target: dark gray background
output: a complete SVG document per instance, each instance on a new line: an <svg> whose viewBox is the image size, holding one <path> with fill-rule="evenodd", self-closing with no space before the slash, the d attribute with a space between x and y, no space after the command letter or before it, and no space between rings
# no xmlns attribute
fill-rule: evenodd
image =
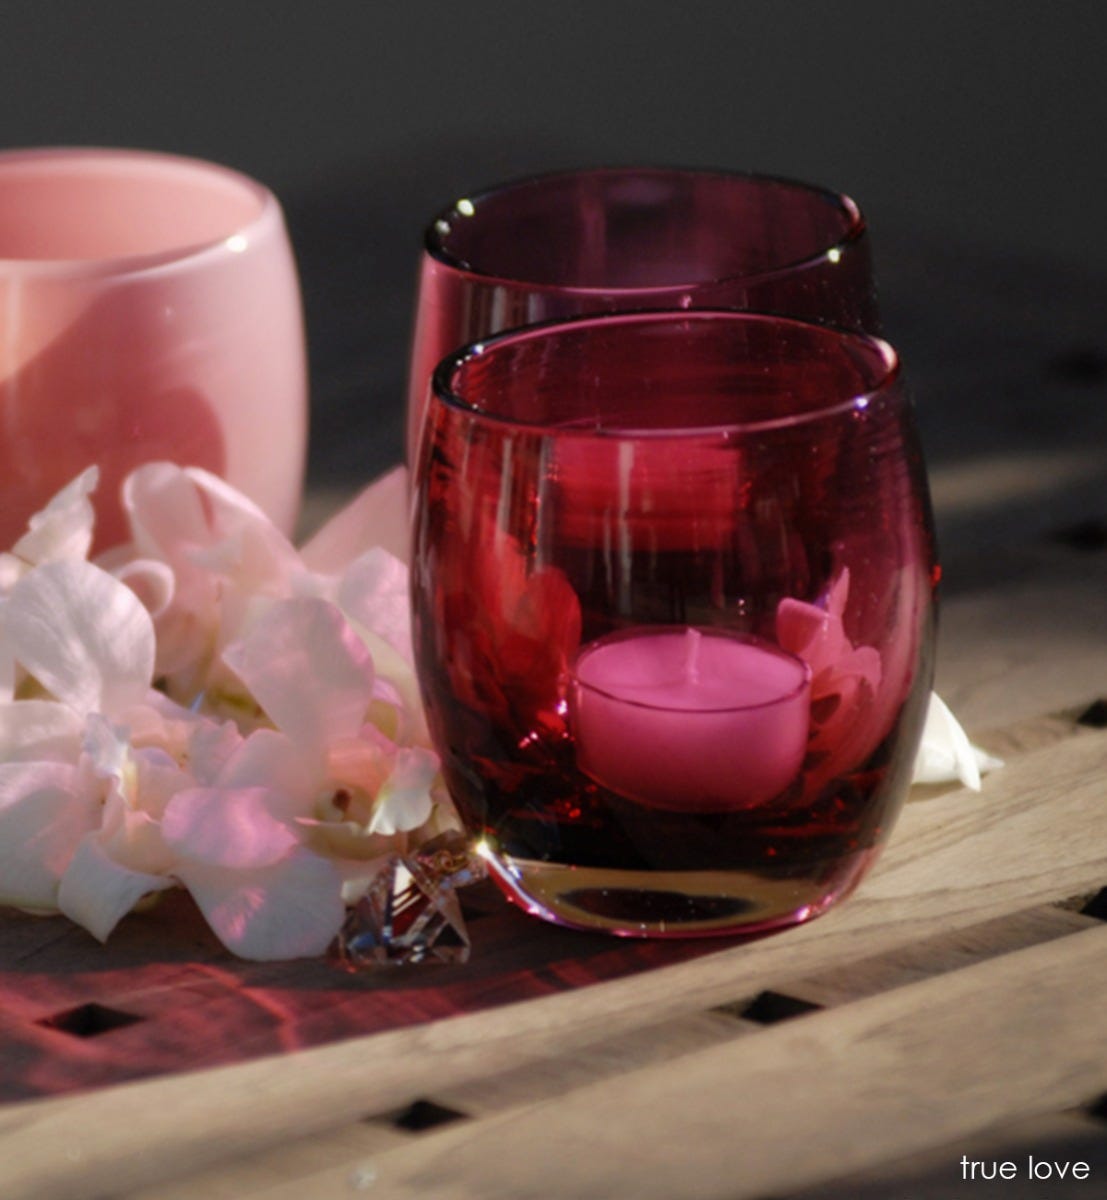
<svg viewBox="0 0 1107 1200"><path fill-rule="evenodd" d="M967 471L989 470L1034 484L1007 497L1003 520L1045 537L1102 507L1105 473L1083 461L1094 453L1107 462L1107 236L1104 229L1107 6L1096 0L844 0L669 0L400 0L245 2L0 0L0 145L93 143L153 148L213 158L253 174L274 188L285 205L303 279L313 377L312 483L347 490L402 456L401 408L420 229L434 211L464 192L522 173L583 164L641 162L729 167L794 176L850 192L869 215L887 335L904 353L932 466L950 587L978 581L997 515L956 503Z"/></svg>
<svg viewBox="0 0 1107 1200"><path fill-rule="evenodd" d="M987 246L1107 265L1107 241L1094 237L1102 210L1105 13L1097 0L878 0L826 3L809 0L465 0L382 0L251 3L7 0L0 6L2 139L10 144L74 140L160 147L230 161L290 197L356 179L390 223L367 225L367 245L409 242L426 210L493 176L581 162L647 160L744 167L817 179L861 196L874 219L908 219L933 236L968 236Z"/></svg>

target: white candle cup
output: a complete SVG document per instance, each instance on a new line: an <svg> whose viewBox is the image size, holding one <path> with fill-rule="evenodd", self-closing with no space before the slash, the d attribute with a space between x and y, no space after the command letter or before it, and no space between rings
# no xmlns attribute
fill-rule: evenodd
<svg viewBox="0 0 1107 1200"><path fill-rule="evenodd" d="M716 630L652 626L626 630L595 641L583 649L576 661L570 693L570 718L579 768L607 789L651 807L694 812L728 811L768 803L787 789L801 771L809 729L811 671L800 659L761 639Z"/></svg>

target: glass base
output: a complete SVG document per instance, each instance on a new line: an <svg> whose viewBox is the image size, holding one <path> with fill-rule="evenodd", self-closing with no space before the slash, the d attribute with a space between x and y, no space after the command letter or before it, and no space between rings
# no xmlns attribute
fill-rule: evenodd
<svg viewBox="0 0 1107 1200"><path fill-rule="evenodd" d="M788 874L769 871L635 871L577 866L513 858L484 851L489 873L508 899L532 915L568 927L628 937L661 938L757 934L796 925L817 917L849 893L870 867L879 850L871 848L828 863L817 864L800 877L793 866Z"/></svg>

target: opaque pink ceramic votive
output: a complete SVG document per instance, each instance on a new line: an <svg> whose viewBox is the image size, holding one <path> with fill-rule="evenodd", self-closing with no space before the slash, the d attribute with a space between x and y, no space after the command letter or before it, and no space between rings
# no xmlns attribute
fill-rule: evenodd
<svg viewBox="0 0 1107 1200"><path fill-rule="evenodd" d="M120 481L138 463L163 458L215 471L256 501L282 529L292 532L301 496L307 425L306 357L298 280L280 206L270 190L235 171L197 160L132 150L63 147L0 153L0 548L8 548L54 492L92 463L102 470L96 497L98 550L124 539L125 526L118 498Z"/></svg>

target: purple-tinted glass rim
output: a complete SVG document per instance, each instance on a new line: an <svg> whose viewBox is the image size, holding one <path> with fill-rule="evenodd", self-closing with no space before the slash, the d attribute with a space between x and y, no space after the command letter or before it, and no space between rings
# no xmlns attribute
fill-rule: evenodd
<svg viewBox="0 0 1107 1200"><path fill-rule="evenodd" d="M651 295L740 281L752 285L816 266L863 238L867 227L861 209L851 197L828 188L787 177L723 169L646 166L619 166L570 169L520 177L474 192L441 209L424 230L424 252L459 274L490 283L526 287L529 291L579 295ZM535 281L475 265L453 255L443 243L453 218L473 219L481 201L502 196L511 191L579 178L626 177L715 178L726 181L788 187L836 208L845 221L841 237L814 253L763 271L725 275L654 285L577 285ZM466 213L462 207L468 205L472 211Z"/></svg>
<svg viewBox="0 0 1107 1200"><path fill-rule="evenodd" d="M688 438L728 434L746 434L801 426L856 410L865 410L874 399L889 392L901 375L901 361L895 348L881 337L773 314L727 309L652 309L628 312L591 314L547 321L507 331L468 344L441 360L432 374L432 399L444 404L480 424L496 428L585 439L655 438L662 439ZM849 343L884 368L865 389L826 405L779 417L701 426L676 426L659 430L609 427L583 427L526 421L479 409L465 400L452 386L457 371L475 359L529 341L597 326L608 330L621 325L670 324L709 321L769 325L795 330L814 338Z"/></svg>

